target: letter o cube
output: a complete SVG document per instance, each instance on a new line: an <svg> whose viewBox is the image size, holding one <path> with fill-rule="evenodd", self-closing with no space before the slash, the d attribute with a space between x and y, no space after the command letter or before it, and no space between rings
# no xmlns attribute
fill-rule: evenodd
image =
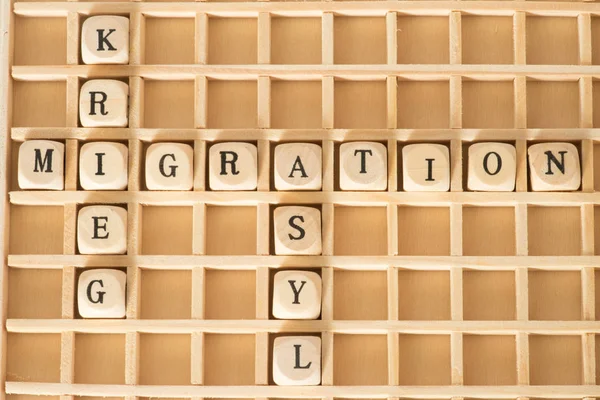
<svg viewBox="0 0 600 400"><path fill-rule="evenodd" d="M318 209L311 207L289 206L278 207L274 211L274 229L275 255L319 255L322 251L321 224L321 215Z"/></svg>
<svg viewBox="0 0 600 400"><path fill-rule="evenodd" d="M276 384L282 386L304 386L319 385L321 381L321 338L314 336L286 336L275 338L273 346L273 379Z"/></svg>
<svg viewBox="0 0 600 400"><path fill-rule="evenodd" d="M189 145L181 143L156 143L149 146L146 153L145 171L146 185L149 190L191 190L193 186L193 148Z"/></svg>
<svg viewBox="0 0 600 400"><path fill-rule="evenodd" d="M515 187L516 173L516 150L514 146L506 143L478 143L470 146L468 150L468 186L469 190L478 191L513 191Z"/></svg>
<svg viewBox="0 0 600 400"><path fill-rule="evenodd" d="M77 242L80 254L124 254L127 250L127 212L124 208L115 206L88 206L83 208L78 212L77 227Z"/></svg>
<svg viewBox="0 0 600 400"><path fill-rule="evenodd" d="M82 272L78 279L77 301L78 311L81 317L86 318L121 318L125 317L126 311L126 273L120 270L106 269L95 269Z"/></svg>
<svg viewBox="0 0 600 400"><path fill-rule="evenodd" d="M321 304L322 282L320 276L315 272L295 270L277 272L274 276L273 297L273 317L280 319L314 319L318 318L321 312Z"/></svg>

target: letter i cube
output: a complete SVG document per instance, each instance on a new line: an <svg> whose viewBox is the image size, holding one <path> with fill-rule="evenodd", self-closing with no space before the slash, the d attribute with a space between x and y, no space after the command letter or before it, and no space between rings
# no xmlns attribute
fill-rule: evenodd
<svg viewBox="0 0 600 400"><path fill-rule="evenodd" d="M302 386L319 385L321 381L321 338L314 336L284 336L275 338L273 346L273 379L276 384L282 386Z"/></svg>
<svg viewBox="0 0 600 400"><path fill-rule="evenodd" d="M82 272L78 281L77 299L78 311L82 318L121 318L125 317L126 311L126 273L120 270L104 269L95 269Z"/></svg>
<svg viewBox="0 0 600 400"><path fill-rule="evenodd" d="M404 191L448 191L450 187L450 159L448 147L442 145L425 143L427 144L416 144L404 146L402 150L403 181Z"/></svg>
<svg viewBox="0 0 600 400"><path fill-rule="evenodd" d="M277 272L274 277L273 304L273 317L280 319L314 319L318 318L321 312L321 300L322 284L320 276L316 273L307 271L294 270Z"/></svg>
<svg viewBox="0 0 600 400"><path fill-rule="evenodd" d="M22 143L19 149L18 162L18 184L21 189L39 189L64 190L64 144L60 142L44 140L31 140Z"/></svg>

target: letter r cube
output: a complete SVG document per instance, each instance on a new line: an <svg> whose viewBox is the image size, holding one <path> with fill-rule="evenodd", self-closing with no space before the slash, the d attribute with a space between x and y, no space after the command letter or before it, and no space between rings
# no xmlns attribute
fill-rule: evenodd
<svg viewBox="0 0 600 400"><path fill-rule="evenodd" d="M247 190L254 190L257 188L258 166L257 148L254 144L239 142L216 143L210 147L209 154L209 185L211 190L234 190L238 191Z"/></svg>

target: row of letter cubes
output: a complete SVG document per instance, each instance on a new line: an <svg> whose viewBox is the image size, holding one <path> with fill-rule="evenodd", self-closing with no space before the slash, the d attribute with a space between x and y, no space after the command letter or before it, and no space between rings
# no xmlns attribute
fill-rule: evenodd
<svg viewBox="0 0 600 400"><path fill-rule="evenodd" d="M572 143L537 143L529 147L528 153L531 188L535 191L572 191L580 189L581 169L578 150ZM387 189L388 179L387 149L383 144L376 142L347 142L339 146L339 186L341 190L382 191ZM211 145L208 154L209 189L214 190L256 190L258 177L258 153L255 144L240 142L226 142ZM487 142L472 144L468 150L468 189L476 191L514 191L516 178L516 149L512 144ZM126 145L112 142L89 142L81 147L79 165L80 186L85 190L125 190L128 182L128 150ZM194 148L186 143L155 143L148 147L145 157L145 182L148 190L191 190L194 182ZM450 155L447 145L427 144L408 144L402 148L402 183L404 191L448 191L450 187ZM274 185L277 190L322 190L322 150L319 145L308 143L287 143L276 145L274 153ZM64 190L64 144L56 141L32 140L23 143L19 149L18 180L20 189L41 189Z"/></svg>
<svg viewBox="0 0 600 400"><path fill-rule="evenodd" d="M316 385L320 384L321 340L319 336L286 336L275 339L273 346L273 380L278 385ZM123 318L126 314L126 273L120 270L106 269L86 270L79 276L77 294L77 305L80 316L84 318ZM274 275L272 315L277 319L317 319L321 313L321 301L322 283L318 274L306 271L281 271Z"/></svg>

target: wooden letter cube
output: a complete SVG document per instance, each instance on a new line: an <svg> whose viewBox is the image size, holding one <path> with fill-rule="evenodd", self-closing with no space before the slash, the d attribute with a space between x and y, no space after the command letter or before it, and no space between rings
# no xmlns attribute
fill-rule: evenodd
<svg viewBox="0 0 600 400"><path fill-rule="evenodd" d="M320 276L316 273L307 271L295 270L277 272L274 277L273 302L273 317L280 319L314 319L318 318L321 312L321 300L322 284Z"/></svg>
<svg viewBox="0 0 600 400"><path fill-rule="evenodd" d="M81 123L83 127L126 127L128 124L128 85L118 80L102 79L86 81L81 87L79 105L79 115Z"/></svg>
<svg viewBox="0 0 600 400"><path fill-rule="evenodd" d="M320 190L322 186L322 152L321 147L315 144L305 143L288 143L275 146L274 160L275 188L278 190Z"/></svg>
<svg viewBox="0 0 600 400"><path fill-rule="evenodd" d="M109 206L88 206L83 208L78 212L77 231L77 241L80 254L122 254L126 253L127 247L127 212L123 207Z"/></svg>
<svg viewBox="0 0 600 400"><path fill-rule="evenodd" d="M574 191L579 189L581 182L581 170L579 156L577 148L573 144L560 142L558 143L546 143L536 144L529 147L528 152L531 185L532 191Z"/></svg>
<svg viewBox="0 0 600 400"><path fill-rule="evenodd" d="M319 385L321 381L321 338L316 336L283 336L275 339L273 346L273 379L276 384L282 386L304 386Z"/></svg>
<svg viewBox="0 0 600 400"><path fill-rule="evenodd" d="M215 144L210 147L209 156L209 185L211 190L232 190L236 191L249 190L255 190L257 187L258 165L257 149L255 145L241 142L229 142Z"/></svg>
<svg viewBox="0 0 600 400"><path fill-rule="evenodd" d="M123 318L126 314L126 273L120 270L106 269L95 269L82 272L78 281L77 298L78 311L82 318Z"/></svg>
<svg viewBox="0 0 600 400"><path fill-rule="evenodd" d="M149 190L191 190L193 186L193 149L190 145L179 143L156 143L149 146L146 153L145 169L146 185Z"/></svg>
<svg viewBox="0 0 600 400"><path fill-rule="evenodd" d="M468 186L469 190L478 191L513 191L515 187L516 173L516 150L513 145L502 143L478 143L470 146L468 152Z"/></svg>
<svg viewBox="0 0 600 400"><path fill-rule="evenodd" d="M129 19L125 17L106 15L100 15L87 18L82 25L81 44L81 51L82 59L85 64L129 64Z"/></svg>
<svg viewBox="0 0 600 400"><path fill-rule="evenodd" d="M402 151L403 167L403 182L405 191L448 191L450 187L450 162L449 151L446 146L437 144L414 144L405 146Z"/></svg>
<svg viewBox="0 0 600 400"><path fill-rule="evenodd" d="M386 148L383 144L375 142L351 142L340 145L340 189L347 190L381 191L387 189L387 152Z"/></svg>
<svg viewBox="0 0 600 400"><path fill-rule="evenodd" d="M64 190L64 143L45 140L30 140L22 143L19 149L18 162L18 184L21 189L39 189Z"/></svg>
<svg viewBox="0 0 600 400"><path fill-rule="evenodd" d="M319 210L311 207L289 206L275 208L274 215L275 249L275 255L318 255L322 252L321 229L321 215Z"/></svg>
<svg viewBox="0 0 600 400"><path fill-rule="evenodd" d="M85 190L123 190L127 188L128 180L128 149L126 145L120 143L108 142L91 142L83 145L80 151L79 176L81 187Z"/></svg>

